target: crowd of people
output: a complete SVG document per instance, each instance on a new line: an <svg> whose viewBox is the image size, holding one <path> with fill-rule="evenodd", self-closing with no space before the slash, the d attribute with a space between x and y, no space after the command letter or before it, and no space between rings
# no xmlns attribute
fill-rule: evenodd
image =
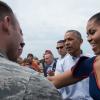
<svg viewBox="0 0 100 100"><path fill-rule="evenodd" d="M18 56L17 63L24 67L27 67L33 70L34 70L40 74L41 74L46 77L49 75L49 76L53 76L55 71L56 67L57 58L55 58L51 50L45 50L44 55L43 53L43 57L44 58L40 59L32 54L32 53L27 54L27 57L23 59L20 55L19 58Z"/></svg>
<svg viewBox="0 0 100 100"><path fill-rule="evenodd" d="M100 13L98 13L91 17L87 23L87 35L88 41L92 47L93 50L96 56L92 57L86 54L84 54L84 52L81 48L81 44L84 42L82 38L81 33L77 30L71 29L73 30L68 30L66 31L63 39L57 41L57 43L55 47L56 48L59 55L59 58L54 57L54 56L51 50L45 50L44 54L43 55L43 59L39 59L36 57L31 53L27 54L25 59L21 58L21 55L23 51L23 48L25 45L24 41L23 36L24 35L21 29L18 21L15 15L10 7L5 3L1 1L0 2L0 100L100 100L100 55L99 57L100 51Z"/></svg>

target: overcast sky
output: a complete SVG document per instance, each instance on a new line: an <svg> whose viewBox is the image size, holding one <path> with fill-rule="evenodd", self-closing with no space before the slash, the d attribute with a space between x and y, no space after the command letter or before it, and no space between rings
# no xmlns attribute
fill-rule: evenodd
<svg viewBox="0 0 100 100"><path fill-rule="evenodd" d="M70 29L74 29L80 31L84 40L84 42L82 46L83 51L86 53L93 53L90 46L87 41L86 34L86 24L89 18L96 13L100 11L100 0L2 0L4 1L9 5L10 5L17 17L21 26L22 30L24 34L24 39L26 44L23 52L22 57L25 57L29 52L40 58L41 58L45 50L48 49L52 50L54 56L58 56L58 54L56 48L56 42L59 40L64 38L64 35L66 31Z"/></svg>

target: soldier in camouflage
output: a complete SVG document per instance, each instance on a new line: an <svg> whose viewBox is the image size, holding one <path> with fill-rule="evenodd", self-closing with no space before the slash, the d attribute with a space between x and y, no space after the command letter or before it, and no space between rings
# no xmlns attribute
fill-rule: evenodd
<svg viewBox="0 0 100 100"><path fill-rule="evenodd" d="M23 39L23 35L17 20L13 12L10 7L6 4L0 1L0 100L61 100L60 94L58 92L52 84L48 82L48 80L42 76L38 75L34 70L32 73L32 70L27 68L28 69L26 69L22 67L16 63L14 62L17 60L18 56L18 49L20 45L20 41Z"/></svg>

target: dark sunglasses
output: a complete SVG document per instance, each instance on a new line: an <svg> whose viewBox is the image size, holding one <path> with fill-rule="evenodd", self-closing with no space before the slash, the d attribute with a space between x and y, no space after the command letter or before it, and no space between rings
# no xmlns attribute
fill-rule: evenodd
<svg viewBox="0 0 100 100"><path fill-rule="evenodd" d="M25 45L25 43L20 43L20 46L23 48Z"/></svg>
<svg viewBox="0 0 100 100"><path fill-rule="evenodd" d="M62 46L58 47L55 48L57 49L62 49L64 47Z"/></svg>

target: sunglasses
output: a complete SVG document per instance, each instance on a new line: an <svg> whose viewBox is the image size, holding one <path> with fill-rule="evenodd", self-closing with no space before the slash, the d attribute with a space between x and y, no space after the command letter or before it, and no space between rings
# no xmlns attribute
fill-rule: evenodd
<svg viewBox="0 0 100 100"><path fill-rule="evenodd" d="M20 46L23 48L25 45L25 43L20 43Z"/></svg>
<svg viewBox="0 0 100 100"><path fill-rule="evenodd" d="M62 49L64 47L62 46L58 47L55 48L57 49Z"/></svg>

